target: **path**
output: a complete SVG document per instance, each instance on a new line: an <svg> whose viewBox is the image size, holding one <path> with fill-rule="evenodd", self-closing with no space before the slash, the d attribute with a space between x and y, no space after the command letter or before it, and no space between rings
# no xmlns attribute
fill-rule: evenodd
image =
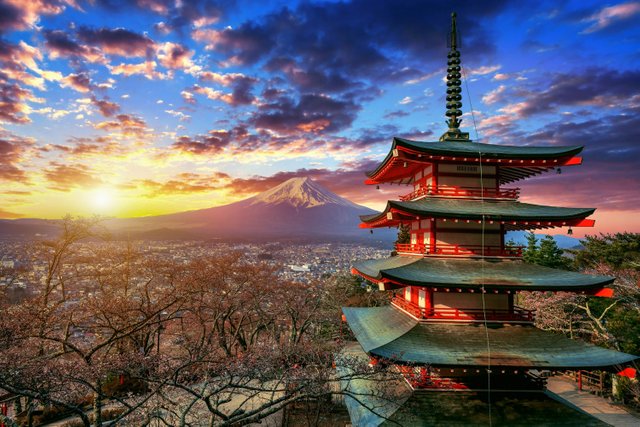
<svg viewBox="0 0 640 427"><path fill-rule="evenodd" d="M547 390L556 396L566 401L595 417L615 427L636 427L640 426L640 419L624 410L622 407L612 404L606 399L602 397L594 395L586 391L579 391L575 382L570 379L564 377L556 376L548 379Z"/></svg>

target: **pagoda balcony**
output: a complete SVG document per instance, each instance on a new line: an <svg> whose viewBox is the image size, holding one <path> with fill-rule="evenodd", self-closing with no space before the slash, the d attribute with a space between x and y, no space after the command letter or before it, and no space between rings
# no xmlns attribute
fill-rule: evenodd
<svg viewBox="0 0 640 427"><path fill-rule="evenodd" d="M509 188L499 189L491 188L469 187L439 186L435 187L425 186L427 187L421 187L407 195L399 196L401 201L410 201L429 196L467 198L509 199L512 200L519 198L520 188Z"/></svg>
<svg viewBox="0 0 640 427"><path fill-rule="evenodd" d="M514 305L513 310L505 309L491 309L461 308L423 308L412 302L407 300L400 296L393 296L391 300L392 304L416 318L420 320L431 321L465 321L469 322L478 321L484 321L486 316L486 321L529 323L533 323L535 319L535 311L525 309Z"/></svg>
<svg viewBox="0 0 640 427"><path fill-rule="evenodd" d="M507 245L503 246L462 245L446 244L439 244L432 248L424 244L405 244L397 243L395 246L397 253L403 253L442 256L469 256L492 257L498 257L521 258L524 246L511 246Z"/></svg>

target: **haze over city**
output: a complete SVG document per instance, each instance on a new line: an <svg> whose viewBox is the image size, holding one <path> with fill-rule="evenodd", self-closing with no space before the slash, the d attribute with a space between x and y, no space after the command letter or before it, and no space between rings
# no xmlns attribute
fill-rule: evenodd
<svg viewBox="0 0 640 427"><path fill-rule="evenodd" d="M549 1L521 3L500 1L442 3L435 1L396 2L230 1L0 0L0 86L0 179L2 183L0 218L59 218L67 214L125 217L155 215L222 205L250 197L293 177L309 177L355 203L382 210L386 200L407 192L405 188L362 186L363 176L385 156L393 136L435 141L444 130L446 38L450 11L457 10L465 75L463 128L477 142L517 145L585 145L583 166L562 168L562 179L551 173L523 184L523 201L580 207L596 207L596 229L576 230L576 234L640 230L640 210L638 151L640 94L638 2Z"/></svg>

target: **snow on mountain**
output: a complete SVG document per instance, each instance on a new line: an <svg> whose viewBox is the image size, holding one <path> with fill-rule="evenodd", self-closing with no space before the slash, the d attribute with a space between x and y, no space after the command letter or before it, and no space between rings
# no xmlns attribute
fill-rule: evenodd
<svg viewBox="0 0 640 427"><path fill-rule="evenodd" d="M252 206L261 203L275 205L284 203L297 208L308 208L331 204L354 208L362 208L362 207L350 201L339 196L307 177L301 177L297 178L292 178L271 189L264 192L247 200Z"/></svg>
<svg viewBox="0 0 640 427"><path fill-rule="evenodd" d="M353 239L371 241L390 241L395 237L396 229L386 229L376 230L374 234L359 228L359 216L374 213L372 209L359 205L339 196L307 177L290 179L269 190L247 199L226 205L165 215L134 218L112 219L103 224L117 236L146 239L188 239L227 238L250 240L276 240L281 238L338 240ZM0 232L5 227L25 235L29 234L33 227L24 230L20 227L25 220L0 221Z"/></svg>

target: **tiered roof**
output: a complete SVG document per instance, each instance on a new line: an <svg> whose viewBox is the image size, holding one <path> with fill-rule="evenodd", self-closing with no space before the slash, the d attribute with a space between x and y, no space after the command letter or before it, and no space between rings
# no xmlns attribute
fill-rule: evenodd
<svg viewBox="0 0 640 427"><path fill-rule="evenodd" d="M425 198L412 201L389 201L384 211L376 214L361 216L362 223L360 228L371 228L395 225L401 221L409 221L417 216L424 218L438 218L479 221L495 221L502 222L514 229L543 228L561 225L582 225L585 218L594 212L595 208L573 208L549 206L524 203L512 200L473 200L438 198ZM591 221L583 225L593 225Z"/></svg>
<svg viewBox="0 0 640 427"><path fill-rule="evenodd" d="M428 142L416 141L395 137L390 150L386 157L374 170L367 173L369 179L364 182L372 185L387 182L406 184L412 183L413 170L423 166L426 162L448 162L490 165L499 165L501 169L499 179L500 184L504 184L538 174L557 167L581 164L582 158L574 157L582 151L583 146L548 146L544 147L524 146L515 146L479 143L470 140L462 141Z"/></svg>
<svg viewBox="0 0 640 427"><path fill-rule="evenodd" d="M501 184L523 179L558 167L581 164L581 146L511 146L475 143L461 130L461 68L453 13L447 80L447 130L437 143L394 138L389 154L368 176L367 184L391 183L415 184L414 192L398 201L389 201L383 212L361 217L363 229L411 224L412 242L396 246L400 254L389 258L354 262L352 271L386 289L407 287L404 298L396 296L391 305L371 308L343 308L343 313L362 350L370 356L395 362L409 385L417 369L426 376L431 369L436 369L434 378L456 377L463 388L487 389L493 378L477 388L478 380L493 372L523 375L533 369L565 370L600 369L620 371L623 365L638 361L640 357L603 348L534 327L532 313L515 306L513 295L519 291L563 291L611 297L613 277L589 275L544 267L515 260L504 244L504 231L518 229L536 229L563 226L594 226L594 221L586 218L596 209L549 206L517 202L517 190L500 189ZM373 405L379 412L364 410L354 399L345 401L356 424L377 425L386 421L409 425L428 425L452 422L466 425L477 424L485 412L487 402L482 393L468 391L451 393L439 391L412 394ZM495 424L516 425L520 422L533 425L572 421L579 425L599 425L598 421L549 400L541 393L497 393L491 390ZM479 181L480 188L461 186L474 181ZM516 419L510 416L512 408L521 408ZM492 236L490 246L484 240L487 232ZM530 384L521 378L515 387ZM414 383L419 387L436 387L431 384ZM357 379L346 387L359 386ZM502 384L508 389L511 383L506 379ZM484 293L499 294L486 299ZM493 188L485 189L487 178ZM473 292L484 295L480 301Z"/></svg>
<svg viewBox="0 0 640 427"><path fill-rule="evenodd" d="M547 291L596 292L614 281L615 277L590 275L525 263L517 260L440 258L416 256L396 256L384 259L365 260L354 262L352 268L372 281L386 281L396 284L442 288L476 289L481 285L487 290L508 290Z"/></svg>
<svg viewBox="0 0 640 427"><path fill-rule="evenodd" d="M458 367L488 366L489 360L492 367L556 369L605 369L625 364L640 358L635 356L570 339L558 334L541 330L529 325L515 325L493 324L485 330L484 324L427 323L420 322L391 306L370 308L342 308L348 323L362 347L367 353L394 361L435 366ZM491 348L490 359L487 351L487 333Z"/></svg>

